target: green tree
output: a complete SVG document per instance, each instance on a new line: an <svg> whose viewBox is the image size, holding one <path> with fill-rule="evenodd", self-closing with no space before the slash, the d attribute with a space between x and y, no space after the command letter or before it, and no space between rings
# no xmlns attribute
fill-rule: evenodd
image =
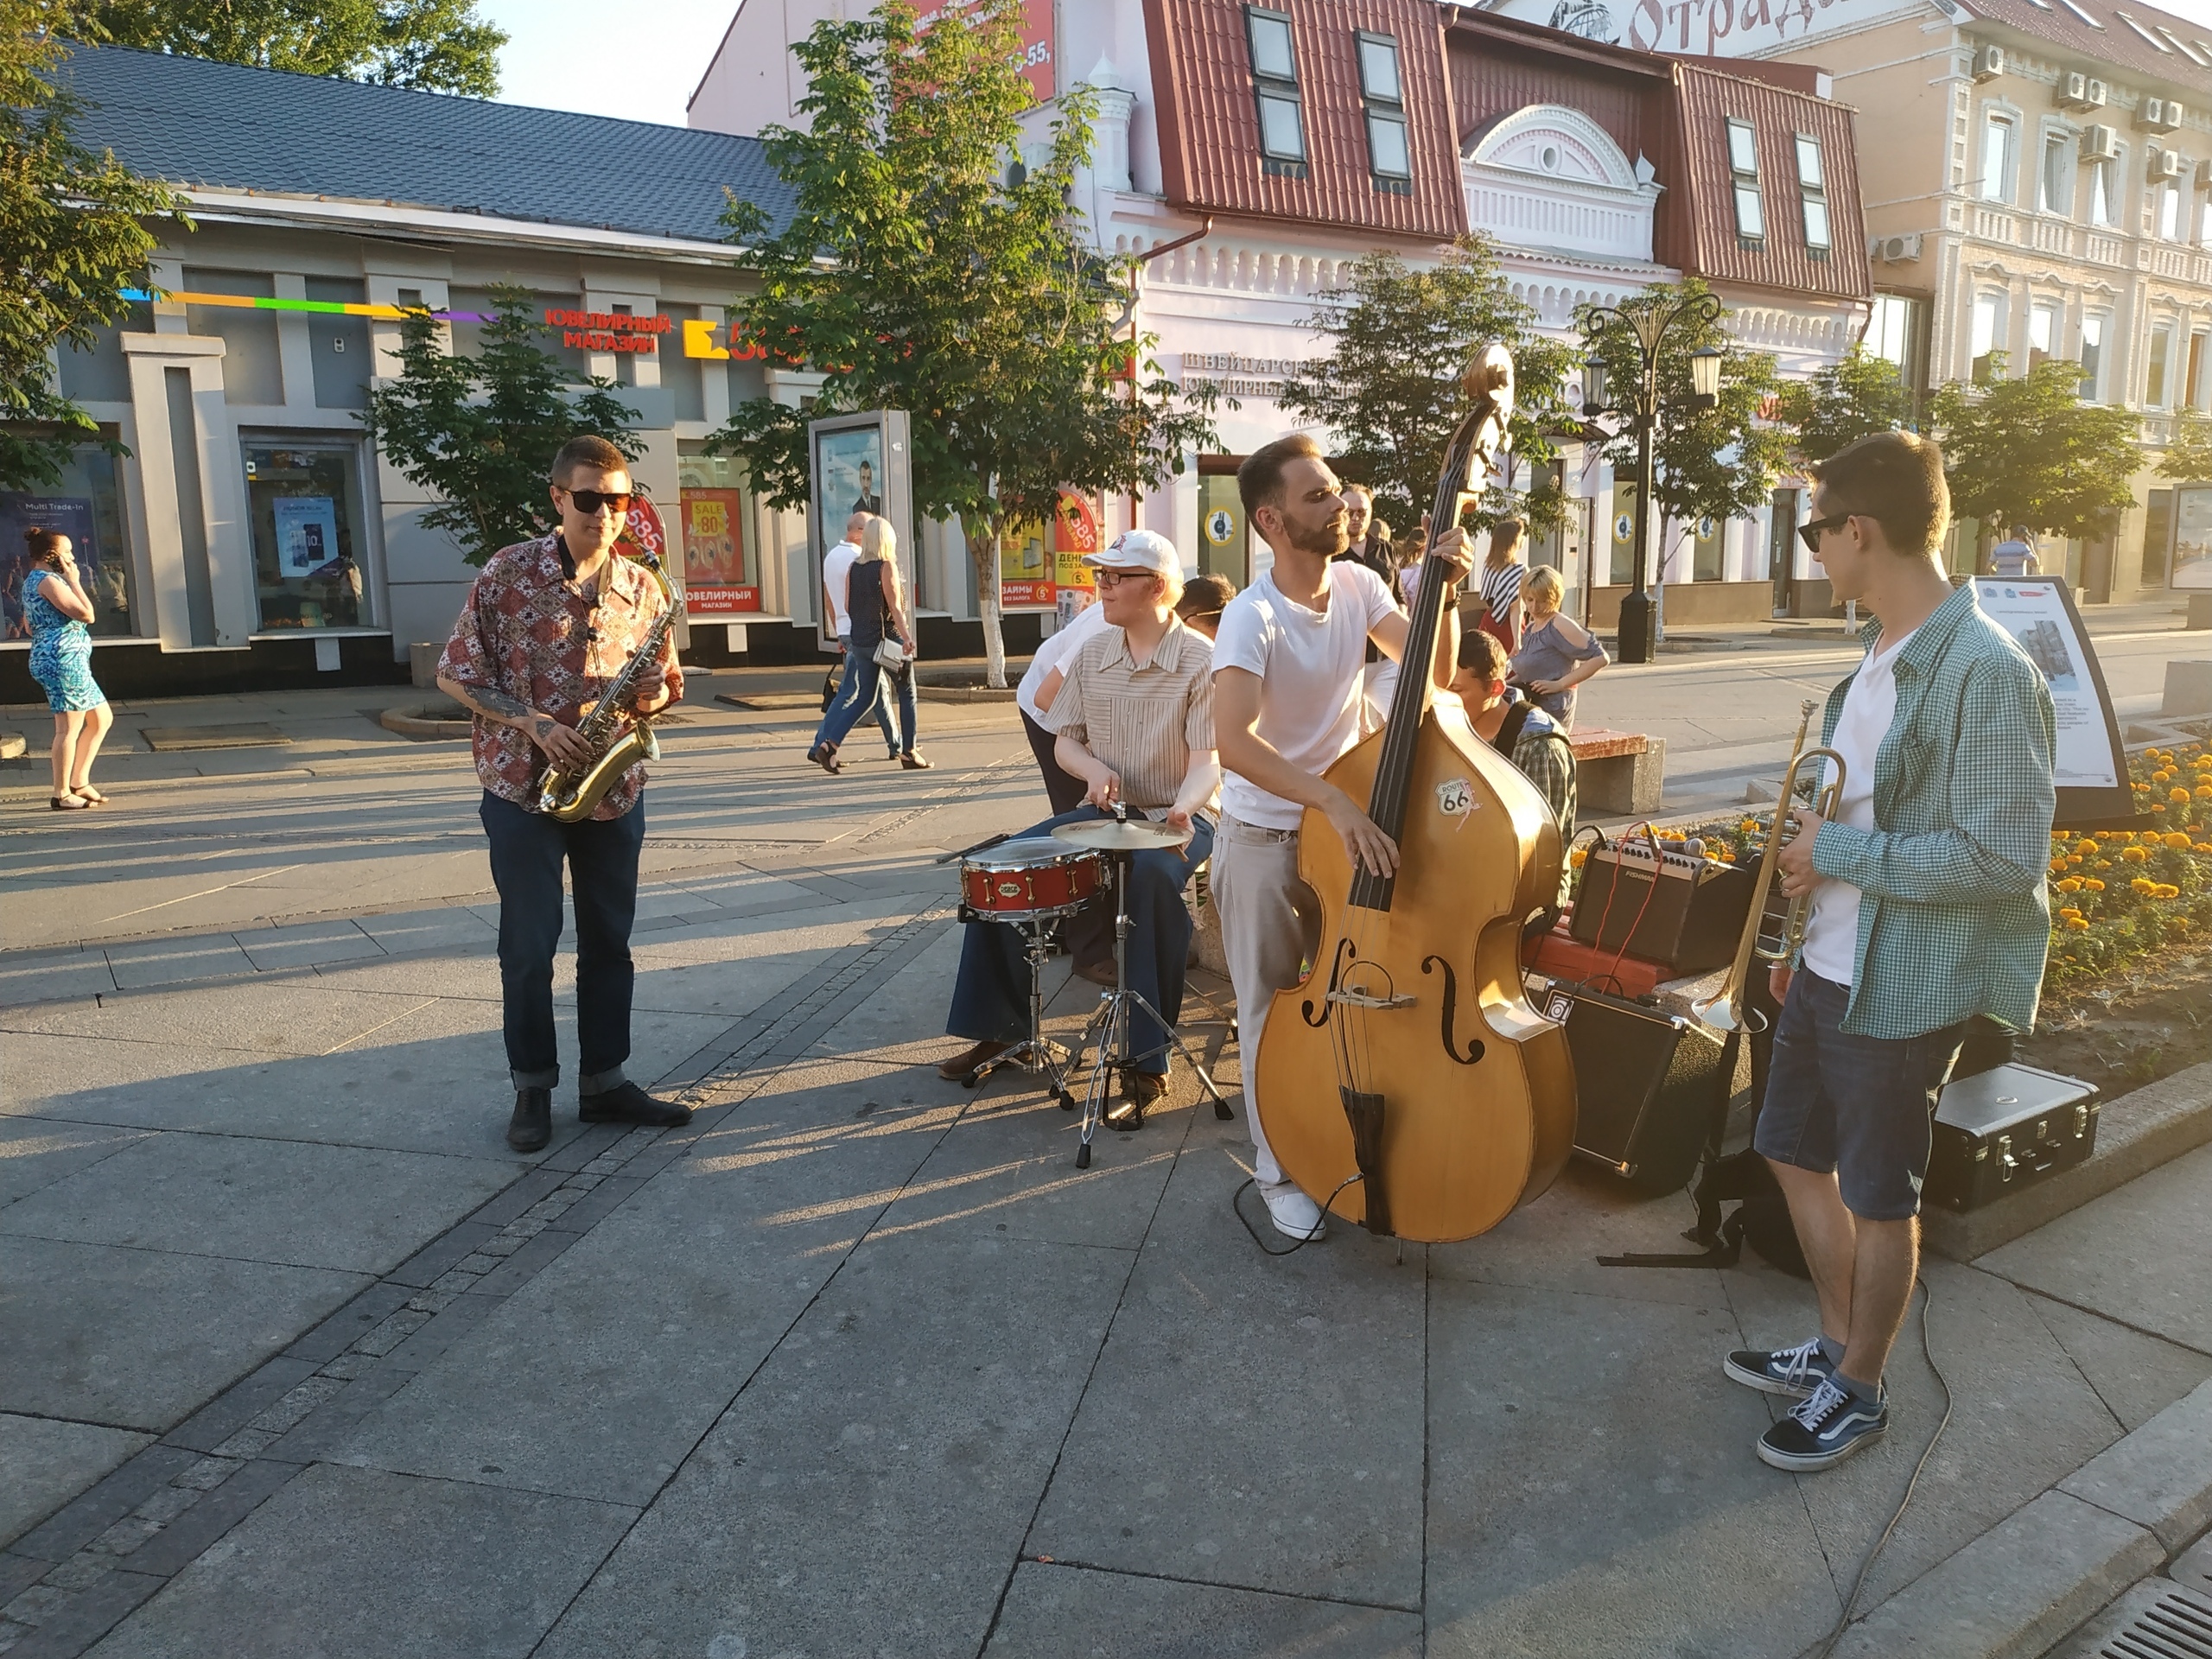
<svg viewBox="0 0 2212 1659"><path fill-rule="evenodd" d="M2023 378L2005 378L2000 359L1988 385L1948 384L1936 393L1929 410L1944 453L1955 517L1998 525L2024 524L2040 531L2075 537L2106 534L2133 498L2132 478L2141 465L2139 416L2123 409L2082 402L2079 364L2053 359L2037 365Z"/></svg>
<svg viewBox="0 0 2212 1659"><path fill-rule="evenodd" d="M143 286L155 237L147 222L175 212L176 200L164 187L134 175L106 152L95 154L73 140L70 124L80 105L48 78L66 54L54 31L64 16L50 0L0 0L0 488L38 487L55 483L73 447L100 441L95 423L60 392L49 353L55 346L92 350L99 329L129 316L122 289Z"/></svg>
<svg viewBox="0 0 2212 1659"><path fill-rule="evenodd" d="M1492 243L1478 233L1457 240L1433 267L1415 270L1395 251L1376 250L1348 264L1338 285L1320 294L1309 326L1332 339L1331 353L1286 382L1280 401L1287 410L1334 433L1344 472L1373 489L1377 516L1411 534L1433 502L1446 445L1465 402L1459 378L1476 349L1491 339L1506 344L1515 359L1516 407L1511 428L1512 450L1521 459L1541 462L1557 454L1549 436L1569 423L1563 386L1574 359L1569 347L1536 332L1535 310L1511 295L1498 269ZM1539 533L1556 526L1562 510L1558 492L1546 486L1522 499L1494 487L1478 505L1473 519L1479 526L1517 512Z"/></svg>
<svg viewBox="0 0 2212 1659"><path fill-rule="evenodd" d="M1655 511L1675 523L1679 543L1690 537L1699 519L1710 518L1719 524L1751 512L1769 501L1774 480L1786 464L1789 435L1760 414L1769 398L1778 396L1781 384L1771 357L1738 346L1724 325L1729 312L1723 308L1711 322L1686 314L1666 333L1656 366L1660 416L1652 438ZM1617 325L1605 330L1589 353L1605 365L1611 386L1624 396L1640 377L1638 349L1629 330ZM1723 352L1718 405L1702 412L1693 408L1692 353L1714 347ZM1710 292L1704 282L1693 277L1680 284L1654 283L1624 302L1620 309L1671 308ZM1633 424L1624 422L1619 430L1602 442L1602 453L1618 479L1634 480L1637 444Z"/></svg>
<svg viewBox="0 0 2212 1659"><path fill-rule="evenodd" d="M991 684L1005 683L999 596L999 540L1009 522L1046 522L1063 488L1116 493L1151 489L1179 468L1184 450L1213 447L1211 390L1182 395L1150 359L1153 340L1116 334L1130 274L1084 250L1065 204L1074 171L1089 155L1090 100L1084 88L1065 94L1042 154L1014 168L1033 94L1015 68L1020 0L988 0L923 29L912 6L893 0L861 22L820 23L795 50L809 82L806 131L772 126L762 134L767 156L797 200L791 219L778 232L758 205L734 200L728 221L761 276L759 291L732 302L738 326L824 377L812 411L759 398L739 405L715 442L745 462L756 489L776 506L796 509L808 501L806 421L821 414L901 408L912 417L911 480L917 512L931 518L959 514L977 575Z"/></svg>
<svg viewBox="0 0 2212 1659"><path fill-rule="evenodd" d="M443 326L425 312L414 313L402 324L401 375L373 389L362 422L382 451L407 478L442 498L422 521L455 537L468 564L480 567L499 548L547 533L555 522L546 489L551 461L563 443L580 432L598 432L632 460L644 451L643 441L627 429L637 415L615 396L616 383L601 378L575 384L558 359L540 347L536 301L526 290L505 286L493 288L494 320L483 327L480 355L472 358L447 353Z"/></svg>
<svg viewBox="0 0 2212 1659"><path fill-rule="evenodd" d="M476 13L474 0L99 0L87 10L84 38L238 64L365 81L423 91L495 97L499 90L497 53L510 37Z"/></svg>
<svg viewBox="0 0 2212 1659"><path fill-rule="evenodd" d="M2212 420L2196 410L2183 410L2177 421L2173 433L2156 469L2160 477L2183 482L2201 482L2212 479Z"/></svg>
<svg viewBox="0 0 2212 1659"><path fill-rule="evenodd" d="M1895 365L1855 343L1842 359L1818 371L1806 380L1788 382L1780 388L1778 417L1791 430L1793 452L1804 463L1818 463L1866 435L1902 429L1910 417L1910 399Z"/></svg>

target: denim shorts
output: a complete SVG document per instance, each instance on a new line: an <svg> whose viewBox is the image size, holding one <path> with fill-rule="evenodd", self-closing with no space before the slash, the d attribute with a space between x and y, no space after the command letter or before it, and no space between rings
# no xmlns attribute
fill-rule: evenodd
<svg viewBox="0 0 2212 1659"><path fill-rule="evenodd" d="M1801 968L1795 973L1777 1026L1765 1093L1754 1137L1755 1148L1768 1160L1837 1177L1843 1203L1854 1216L1873 1221L1904 1220L1916 1215L1931 1146L1931 1122L1937 1097L1957 1058L1967 1028L1966 1021L1908 1039L1878 1039L1842 1032L1850 990Z"/></svg>

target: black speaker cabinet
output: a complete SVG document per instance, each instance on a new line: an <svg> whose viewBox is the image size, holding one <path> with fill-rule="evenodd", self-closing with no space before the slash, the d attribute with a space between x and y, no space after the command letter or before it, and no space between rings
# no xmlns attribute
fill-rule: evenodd
<svg viewBox="0 0 2212 1659"><path fill-rule="evenodd" d="M1611 1168L1640 1190L1658 1194L1682 1188L1694 1173L1716 1113L1721 1109L1723 1042L1695 1020L1638 1002L1573 986L1554 986L1546 997L1545 1013L1565 1026L1576 1073L1579 1112L1575 1150Z"/></svg>

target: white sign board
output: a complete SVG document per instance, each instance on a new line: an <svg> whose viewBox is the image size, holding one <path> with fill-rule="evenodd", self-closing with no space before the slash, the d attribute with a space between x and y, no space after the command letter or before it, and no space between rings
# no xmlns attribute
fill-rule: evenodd
<svg viewBox="0 0 2212 1659"><path fill-rule="evenodd" d="M1982 613L2012 636L2043 674L2054 703L2056 731L2055 780L2058 788L2058 827L2088 827L2096 821L2133 817L2134 810L2118 727L2097 660L2066 584L2059 579L1981 577L1974 582Z"/></svg>

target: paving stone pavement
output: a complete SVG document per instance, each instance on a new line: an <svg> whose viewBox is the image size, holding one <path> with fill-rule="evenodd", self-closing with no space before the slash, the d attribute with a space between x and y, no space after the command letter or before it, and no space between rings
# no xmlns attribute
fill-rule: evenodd
<svg viewBox="0 0 2212 1659"><path fill-rule="evenodd" d="M1728 1273L1601 1268L1599 1253L1678 1248L1686 1203L1639 1198L1580 1166L1485 1239L1402 1252L1349 1228L1286 1259L1262 1257L1229 1205L1249 1164L1243 1122L1217 1122L1186 1073L1140 1134L1103 1136L1093 1169L1072 1168L1073 1121L1015 1076L972 1094L934 1075L959 936L940 850L1028 822L1039 810L1011 727L946 740L925 798L876 779L825 814L820 776L749 751L737 783L755 804L747 849L711 840L716 785L680 773L669 840L704 849L646 887L633 1071L696 1110L676 1132L581 1127L565 1110L543 1155L505 1149L493 921L481 896L374 885L365 909L271 928L244 908L158 938L0 954L0 1652L28 1656L597 1655L1796 1655L1821 1637L1936 1420L1941 1393L1910 1329L1892 1378L1899 1418L1889 1441L1829 1476L1789 1478L1751 1457L1774 1404L1720 1378L1723 1350L1801 1338L1811 1317L1804 1287L1753 1262ZM2212 1376L2212 1346L2186 1263L2202 1254L2212 1154L2196 1154L1974 1265L1936 1264L1930 1340L1961 1406L1862 1606L1894 1594ZM1195 1028L1234 1101L1239 1052L1201 1007ZM1095 993L1056 968L1054 1021L1071 1030ZM251 882L286 855L229 849L223 875ZM116 964L161 959L199 971L130 987ZM456 811L466 785L424 787L422 822Z"/></svg>

